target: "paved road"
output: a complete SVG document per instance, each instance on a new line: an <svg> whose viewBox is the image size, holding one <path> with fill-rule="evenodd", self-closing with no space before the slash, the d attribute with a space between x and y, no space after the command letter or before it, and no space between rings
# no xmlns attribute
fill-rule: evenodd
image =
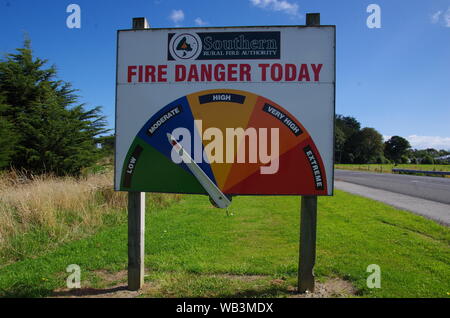
<svg viewBox="0 0 450 318"><path fill-rule="evenodd" d="M446 204L401 194L355 184L342 181L335 181L335 187L338 189L385 203L400 209L409 211L436 221L446 226L450 226L450 205Z"/></svg>
<svg viewBox="0 0 450 318"><path fill-rule="evenodd" d="M373 173L356 171L342 170L335 170L335 180L383 190L415 197L446 204L450 204L450 178L434 177L419 176Z"/></svg>

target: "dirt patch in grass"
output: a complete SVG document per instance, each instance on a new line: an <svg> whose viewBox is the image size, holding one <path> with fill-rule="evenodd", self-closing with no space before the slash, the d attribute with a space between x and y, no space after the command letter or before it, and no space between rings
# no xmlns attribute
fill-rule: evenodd
<svg viewBox="0 0 450 318"><path fill-rule="evenodd" d="M109 288L90 288L70 289L66 289L56 290L51 298L133 298L139 296L143 291L129 291L126 284L120 284Z"/></svg>
<svg viewBox="0 0 450 318"><path fill-rule="evenodd" d="M323 282L315 282L315 289L314 293L297 294L297 288L290 286L289 289L292 294L293 292L292 298L345 298L355 296L357 292L356 288L348 281L338 278L333 278Z"/></svg>
<svg viewBox="0 0 450 318"><path fill-rule="evenodd" d="M276 296L296 298L342 298L351 297L357 294L357 291L350 282L337 278L330 279L325 282L316 282L315 293L297 294L297 288L288 284L285 278L277 279L272 279L268 276L262 275L244 275L222 274L214 274L212 275L200 275L203 277L208 277L225 279L234 282L238 281L247 284L257 283L258 287L250 292L245 291L235 295L241 297L254 297L267 288L279 290ZM99 281L93 283L88 280L82 281L82 288L78 289L69 289L67 288L55 290L51 297L60 298L120 298L149 297L153 295L161 293L159 282L146 282L141 290L137 291L129 291L127 288L127 271L112 272L101 270L92 272L94 279ZM260 285L262 280L266 280L266 284ZM172 297L168 293L166 297Z"/></svg>
<svg viewBox="0 0 450 318"><path fill-rule="evenodd" d="M98 270L92 272L100 279L103 284L108 285L115 284L121 282L125 282L127 279L127 271L125 270L120 271L116 272L112 272L104 270Z"/></svg>
<svg viewBox="0 0 450 318"><path fill-rule="evenodd" d="M92 272L100 281L98 285L103 287L94 288L89 280L81 282L82 288L76 289L72 289L64 288L55 290L52 297L57 298L132 298L137 297L143 294L151 292L151 290L155 288L152 283L146 283L142 289L138 291L129 291L127 285L127 271L125 270L117 272L111 272L102 270Z"/></svg>

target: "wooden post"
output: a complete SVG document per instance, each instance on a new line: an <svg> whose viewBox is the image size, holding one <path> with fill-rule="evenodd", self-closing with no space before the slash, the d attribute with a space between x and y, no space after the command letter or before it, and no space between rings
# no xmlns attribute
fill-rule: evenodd
<svg viewBox="0 0 450 318"><path fill-rule="evenodd" d="M141 192L128 192L128 289L134 291L138 290L143 286L144 280L144 249L145 243L144 239L145 227L145 193Z"/></svg>
<svg viewBox="0 0 450 318"><path fill-rule="evenodd" d="M317 214L317 196L302 196L301 202L300 233L299 268L298 273L298 293L314 292L315 283L314 278L314 269L316 253L316 236ZM316 13L306 14L306 26L313 26L320 25L320 14Z"/></svg>
<svg viewBox="0 0 450 318"><path fill-rule="evenodd" d="M303 196L301 200L300 241L298 289L299 293L304 293L307 291L314 292L315 283L314 280L314 269L316 253L316 235L317 213L317 196Z"/></svg>
<svg viewBox="0 0 450 318"><path fill-rule="evenodd" d="M140 17L136 18L133 18L132 23L132 28L135 29L146 29L150 28L150 26L148 22L145 17Z"/></svg>
<svg viewBox="0 0 450 318"><path fill-rule="evenodd" d="M310 13L306 14L306 26L316 26L320 25L320 13Z"/></svg>
<svg viewBox="0 0 450 318"><path fill-rule="evenodd" d="M128 192L128 289L132 291L140 290L144 283L144 262L145 232L145 192ZM133 18L132 23L134 29L144 29L149 28L149 24L145 18Z"/></svg>

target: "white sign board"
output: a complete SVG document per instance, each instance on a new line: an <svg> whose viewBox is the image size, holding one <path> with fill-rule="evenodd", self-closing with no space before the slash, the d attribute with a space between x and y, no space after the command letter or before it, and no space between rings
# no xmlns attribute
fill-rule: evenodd
<svg viewBox="0 0 450 318"><path fill-rule="evenodd" d="M126 30L118 32L116 118L116 144L115 189L126 191L191 193L210 193L204 184L210 183L224 195L274 195L278 194L333 195L334 120L335 110L335 26L297 27L247 27ZM199 171L207 180L200 180L177 153L181 149L189 154Z"/></svg>

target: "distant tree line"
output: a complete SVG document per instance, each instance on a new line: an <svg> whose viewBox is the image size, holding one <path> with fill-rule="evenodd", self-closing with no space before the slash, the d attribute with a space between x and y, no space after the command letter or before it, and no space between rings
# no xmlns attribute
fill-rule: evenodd
<svg viewBox="0 0 450 318"><path fill-rule="evenodd" d="M447 150L426 149L424 150L411 149L411 145L405 138L398 136L393 136L388 140L384 142L383 137L375 128L361 128L361 124L353 117L350 116L336 115L335 120L335 163L341 163L358 164L377 163L381 164L388 163L400 164L398 163L431 164L448 163L448 162L436 160L436 157L442 156L450 154Z"/></svg>
<svg viewBox="0 0 450 318"><path fill-rule="evenodd" d="M0 168L14 168L32 174L51 173L58 175L78 175L82 168L90 166L102 156L102 151L98 146L98 137L107 132L105 118L101 113L101 107L86 110L85 105L78 102L79 97L75 94L76 90L72 88L71 83L56 79L56 66L46 67L47 61L33 57L30 41L26 40L23 48L19 48L15 54L8 54L0 60Z"/></svg>

